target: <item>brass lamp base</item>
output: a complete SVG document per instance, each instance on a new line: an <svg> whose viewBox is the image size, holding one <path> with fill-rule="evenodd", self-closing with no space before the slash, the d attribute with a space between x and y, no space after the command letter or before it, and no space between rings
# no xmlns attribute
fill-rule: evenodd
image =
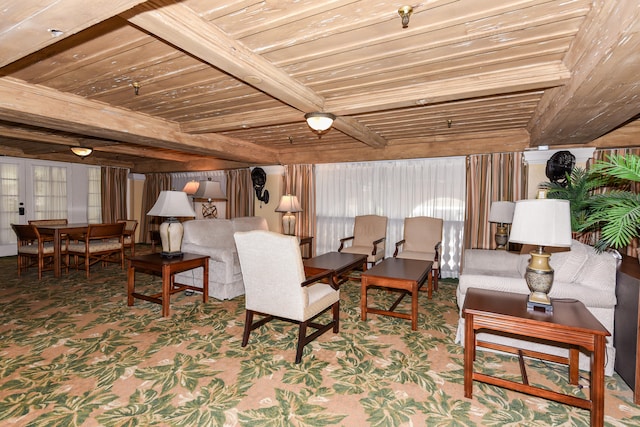
<svg viewBox="0 0 640 427"><path fill-rule="evenodd" d="M554 271L549 264L550 254L544 252L542 247L539 247L537 251L530 252L531 258L526 270L525 277L526 282L531 292L527 305L529 310L537 310L544 311L548 313L552 312L552 305L548 295L552 287L554 276Z"/></svg>
<svg viewBox="0 0 640 427"><path fill-rule="evenodd" d="M506 246L508 242L507 226L502 224L497 226L495 237L495 241L497 246L495 250L506 250Z"/></svg>

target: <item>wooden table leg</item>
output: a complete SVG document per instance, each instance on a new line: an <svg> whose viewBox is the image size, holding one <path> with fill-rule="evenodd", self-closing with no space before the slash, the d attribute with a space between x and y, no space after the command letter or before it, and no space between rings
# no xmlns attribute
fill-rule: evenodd
<svg viewBox="0 0 640 427"><path fill-rule="evenodd" d="M206 303L208 302L208 298L209 278L208 279L209 272L209 260L205 258L203 265L203 302Z"/></svg>
<svg viewBox="0 0 640 427"><path fill-rule="evenodd" d="M130 261L129 266L127 273L127 300L128 306L134 306L134 296L133 296L135 285L135 268Z"/></svg>
<svg viewBox="0 0 640 427"><path fill-rule="evenodd" d="M171 271L168 265L163 265L162 268L162 316L165 317L169 316L170 312L171 278Z"/></svg>
<svg viewBox="0 0 640 427"><path fill-rule="evenodd" d="M59 278L61 275L61 235L60 231L56 229L54 232L54 277Z"/></svg>
<svg viewBox="0 0 640 427"><path fill-rule="evenodd" d="M412 297L411 320L411 330L417 330L418 310L418 283L414 282L412 285L412 289L411 291Z"/></svg>
<svg viewBox="0 0 640 427"><path fill-rule="evenodd" d="M365 321L367 318L367 292L368 280L366 276L362 277L361 275L361 320Z"/></svg>
<svg viewBox="0 0 640 427"><path fill-rule="evenodd" d="M599 335L595 335L594 352L592 353L591 362L590 385L590 398L592 406L591 413L591 421L590 425L593 427L602 427L604 424L604 375L605 353L605 343L606 337Z"/></svg>
<svg viewBox="0 0 640 427"><path fill-rule="evenodd" d="M473 314L465 313L465 332L464 355L464 394L466 398L472 398L473 378L473 367L475 355L475 331L473 327Z"/></svg>
<svg viewBox="0 0 640 427"><path fill-rule="evenodd" d="M428 291L427 295L428 299L432 299L433 287L433 277L432 270L430 270L428 274Z"/></svg>

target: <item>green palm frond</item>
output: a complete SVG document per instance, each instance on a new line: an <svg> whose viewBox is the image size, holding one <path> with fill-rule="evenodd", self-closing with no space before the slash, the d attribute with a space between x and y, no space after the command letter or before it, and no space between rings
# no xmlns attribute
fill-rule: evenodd
<svg viewBox="0 0 640 427"><path fill-rule="evenodd" d="M633 155L612 155L607 157L607 161L600 161L595 163L590 169L590 173L600 174L606 176L616 178L622 180L626 180L636 182L640 182L640 157Z"/></svg>

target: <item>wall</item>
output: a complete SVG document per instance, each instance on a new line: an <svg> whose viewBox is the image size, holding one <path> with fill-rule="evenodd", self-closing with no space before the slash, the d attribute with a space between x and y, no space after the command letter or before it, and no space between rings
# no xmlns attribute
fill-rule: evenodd
<svg viewBox="0 0 640 427"><path fill-rule="evenodd" d="M264 169L267 175L265 189L269 191L269 202L266 204L258 200L254 193L254 206L255 216L260 216L266 219L270 230L276 232L282 232L282 213L274 212L284 191L283 182L284 168L281 166L263 166L262 169Z"/></svg>
<svg viewBox="0 0 640 427"><path fill-rule="evenodd" d="M530 199L536 198L538 187L540 183L549 181L545 174L546 164L550 157L557 152L562 151L567 149L558 149L554 150L548 150L524 151L525 161L529 164L528 177L528 191L527 198ZM596 148L591 147L584 148L573 148L568 150L576 157L575 167L585 168L587 160L591 158Z"/></svg>

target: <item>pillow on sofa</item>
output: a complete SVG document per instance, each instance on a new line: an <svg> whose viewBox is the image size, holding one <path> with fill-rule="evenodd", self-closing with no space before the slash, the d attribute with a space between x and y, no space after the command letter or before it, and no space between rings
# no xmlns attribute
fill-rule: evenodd
<svg viewBox="0 0 640 427"><path fill-rule="evenodd" d="M575 282L586 262L590 254L594 248L572 239L571 250L567 252L563 252L555 253L551 256L550 263L555 272L554 281L558 281L570 283Z"/></svg>

